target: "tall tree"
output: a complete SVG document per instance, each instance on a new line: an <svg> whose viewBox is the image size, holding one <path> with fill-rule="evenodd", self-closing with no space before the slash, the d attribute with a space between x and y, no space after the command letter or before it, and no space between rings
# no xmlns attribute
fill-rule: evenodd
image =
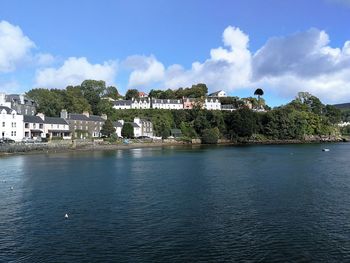
<svg viewBox="0 0 350 263"><path fill-rule="evenodd" d="M139 91L136 89L130 89L126 92L125 99L127 100L131 100L133 98L139 98Z"/></svg>
<svg viewBox="0 0 350 263"><path fill-rule="evenodd" d="M103 125L101 130L101 134L105 136L109 137L113 134L114 134L116 130L115 129L111 120L109 119L107 119Z"/></svg>
<svg viewBox="0 0 350 263"><path fill-rule="evenodd" d="M124 123L123 127L122 128L121 133L122 137L127 138L134 138L134 131L133 127L131 123Z"/></svg>
<svg viewBox="0 0 350 263"><path fill-rule="evenodd" d="M89 103L93 114L98 114L98 104L100 101L102 96L105 92L106 88L105 82L101 80L100 81L94 80L86 80L82 82L80 86L81 86L82 93L85 98Z"/></svg>

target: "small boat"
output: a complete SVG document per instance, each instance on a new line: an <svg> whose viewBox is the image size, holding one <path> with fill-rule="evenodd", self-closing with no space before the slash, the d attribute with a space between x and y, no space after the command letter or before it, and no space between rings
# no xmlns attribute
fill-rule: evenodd
<svg viewBox="0 0 350 263"><path fill-rule="evenodd" d="M66 212L65 217L65 219L68 219L68 214Z"/></svg>
<svg viewBox="0 0 350 263"><path fill-rule="evenodd" d="M331 149L325 148L323 149L322 150L322 151L327 152L331 151L329 150Z"/></svg>

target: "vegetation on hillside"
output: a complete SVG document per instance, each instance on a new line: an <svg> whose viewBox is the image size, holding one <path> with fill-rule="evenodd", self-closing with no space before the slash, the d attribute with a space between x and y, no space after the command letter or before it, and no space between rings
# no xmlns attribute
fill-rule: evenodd
<svg viewBox="0 0 350 263"><path fill-rule="evenodd" d="M252 138L271 140L304 139L309 136L330 136L339 134L338 122L350 119L350 112L343 113L338 109L330 105L325 105L316 97L306 92L301 92L294 100L287 104L264 112L258 112L248 109L247 103L268 109L262 97L263 92L259 90L255 92L259 99L251 98L241 99L237 97L220 98L222 104L231 104L240 109L233 111L210 111L197 108L190 110L131 109L127 110L114 110L110 99L121 98L115 87L107 87L103 81L87 80L78 86L70 86L62 90L34 89L26 93L29 97L37 101L39 105L38 112L42 112L48 116L59 116L61 109L66 109L70 112L75 112L79 113L86 110L98 115L107 114L109 120L114 121L121 119L131 123L135 117L147 118L152 121L155 135L165 138L170 135L170 129L175 128L180 129L185 138L201 138L209 143L215 143L219 137L234 140L246 140ZM151 90L150 95L157 98L203 97L207 92L206 84L198 84L188 88L180 88L176 90ZM137 90L128 90L128 97L136 96ZM111 129L109 123L104 129L104 133L109 134Z"/></svg>

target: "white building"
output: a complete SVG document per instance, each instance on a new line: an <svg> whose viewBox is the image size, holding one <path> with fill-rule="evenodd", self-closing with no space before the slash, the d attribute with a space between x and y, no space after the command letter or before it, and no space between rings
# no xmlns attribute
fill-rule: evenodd
<svg viewBox="0 0 350 263"><path fill-rule="evenodd" d="M221 110L221 104L218 98L206 98L204 102L204 109L211 110Z"/></svg>
<svg viewBox="0 0 350 263"><path fill-rule="evenodd" d="M211 97L227 97L227 95L225 91L221 90L219 91L217 91L212 93L207 96Z"/></svg>
<svg viewBox="0 0 350 263"><path fill-rule="evenodd" d="M0 138L9 138L16 141L21 141L23 137L23 115L19 115L16 111L8 107L4 106L0 106Z"/></svg>
<svg viewBox="0 0 350 263"><path fill-rule="evenodd" d="M152 108L155 109L183 109L183 103L181 99L152 99Z"/></svg>
<svg viewBox="0 0 350 263"><path fill-rule="evenodd" d="M131 107L133 109L150 109L151 107L151 103L149 98L138 98L134 99L133 97Z"/></svg>
<svg viewBox="0 0 350 263"><path fill-rule="evenodd" d="M131 109L132 101L130 100L117 100L113 102L113 108L116 109Z"/></svg>
<svg viewBox="0 0 350 263"><path fill-rule="evenodd" d="M151 121L145 119L135 118L134 117L134 121L129 123L132 125L134 134L134 137L138 137L143 136L153 137L153 125ZM121 131L125 123L124 120L117 120L119 121L113 123L115 130L116 128L116 133L118 137L122 137Z"/></svg>

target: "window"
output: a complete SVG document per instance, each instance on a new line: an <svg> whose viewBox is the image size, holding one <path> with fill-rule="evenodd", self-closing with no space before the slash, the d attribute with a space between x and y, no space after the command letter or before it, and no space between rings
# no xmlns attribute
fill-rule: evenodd
<svg viewBox="0 0 350 263"><path fill-rule="evenodd" d="M33 123L33 129L37 128L36 127L36 123Z"/></svg>
<svg viewBox="0 0 350 263"><path fill-rule="evenodd" d="M25 128L29 128L29 123L25 123Z"/></svg>
<svg viewBox="0 0 350 263"><path fill-rule="evenodd" d="M43 129L43 124L39 124L39 128L42 129Z"/></svg>
<svg viewBox="0 0 350 263"><path fill-rule="evenodd" d="M5 127L5 122L2 122L2 127Z"/></svg>

